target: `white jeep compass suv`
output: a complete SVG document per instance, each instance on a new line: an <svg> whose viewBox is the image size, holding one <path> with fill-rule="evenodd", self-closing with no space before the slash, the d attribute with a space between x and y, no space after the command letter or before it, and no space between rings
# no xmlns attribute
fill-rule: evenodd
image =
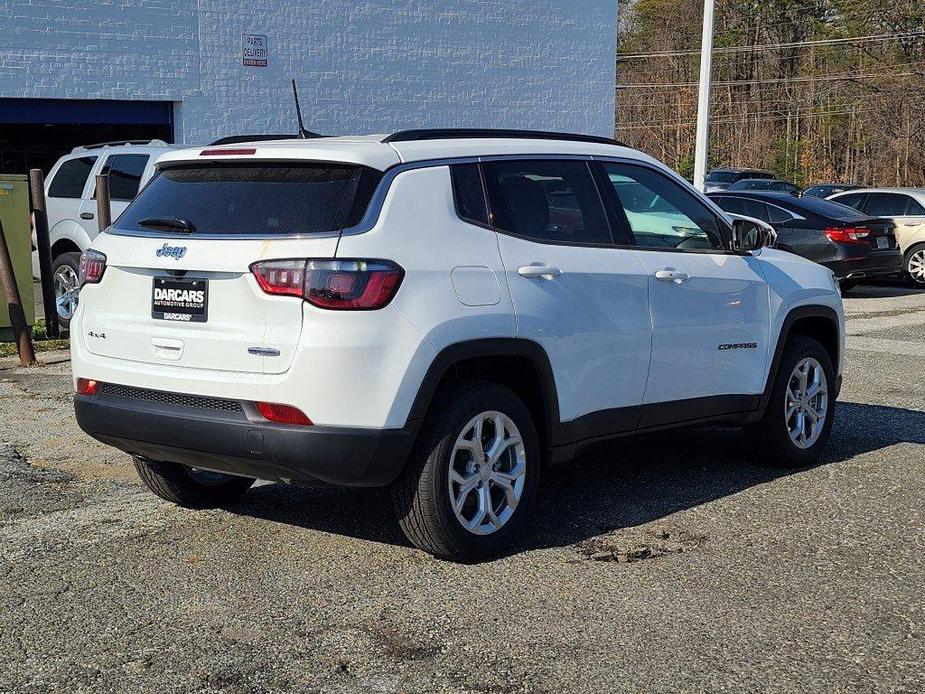
<svg viewBox="0 0 925 694"><path fill-rule="evenodd" d="M399 523L413 544L440 557L472 561L497 553L513 539L532 507L543 468L615 437L679 426L721 423L745 426L754 455L774 465L805 466L816 460L829 434L841 378L844 324L840 294L828 269L768 246L764 229L729 217L669 169L646 155L603 138L527 131L419 130L384 136L338 137L251 143L172 151L160 157L153 181L81 258L82 298L71 328L76 418L87 433L132 455L141 478L156 495L190 508L220 505L235 501L258 478L302 485L391 486ZM650 191L654 211L626 213L622 195Z"/></svg>

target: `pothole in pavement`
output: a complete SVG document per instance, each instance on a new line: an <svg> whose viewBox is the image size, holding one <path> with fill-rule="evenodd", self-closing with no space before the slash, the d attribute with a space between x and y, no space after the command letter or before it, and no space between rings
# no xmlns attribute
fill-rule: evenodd
<svg viewBox="0 0 925 694"><path fill-rule="evenodd" d="M620 529L579 542L575 546L584 559L621 563L628 563L691 551L699 546L705 541L706 537L675 526L660 525L656 526L638 527Z"/></svg>

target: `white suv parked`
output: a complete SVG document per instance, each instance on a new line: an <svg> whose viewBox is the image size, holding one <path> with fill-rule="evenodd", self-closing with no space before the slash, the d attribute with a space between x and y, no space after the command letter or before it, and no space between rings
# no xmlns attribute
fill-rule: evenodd
<svg viewBox="0 0 925 694"><path fill-rule="evenodd" d="M67 328L78 302L78 269L80 253L88 248L99 232L95 191L97 174L108 173L110 177L111 211L112 219L116 219L155 172L154 163L158 155L174 148L161 140L104 143L77 147L69 154L58 160L46 178L45 189L56 303L61 324ZM32 251L33 276L39 278L38 251Z"/></svg>
<svg viewBox="0 0 925 694"><path fill-rule="evenodd" d="M472 560L495 554L510 542L532 507L543 467L615 437L679 426L721 423L746 426L754 455L774 465L803 466L816 460L829 434L841 380L845 328L840 293L828 269L766 246L767 232L726 215L669 169L644 154L602 138L530 132L449 130L240 144L169 152L159 159L157 175L114 225L82 257L82 299L71 328L76 417L85 432L134 456L139 475L156 495L188 507L229 504L259 478L303 485L391 486L399 523L413 544L441 557ZM657 212L625 214L620 191L648 189L661 201Z"/></svg>

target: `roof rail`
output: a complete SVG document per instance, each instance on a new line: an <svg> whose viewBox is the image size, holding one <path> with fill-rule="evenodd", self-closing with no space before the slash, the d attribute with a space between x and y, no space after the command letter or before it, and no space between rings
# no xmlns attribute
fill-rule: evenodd
<svg viewBox="0 0 925 694"><path fill-rule="evenodd" d="M78 146L73 148L72 152L76 152L113 146L134 145L167 146L168 143L159 139L152 139L150 140L123 140L108 142L104 142Z"/></svg>
<svg viewBox="0 0 925 694"><path fill-rule="evenodd" d="M383 143L416 141L442 139L501 138L554 140L584 142L610 145L625 146L625 144L611 138L591 135L534 130L482 128L442 128L440 129L412 129L399 131L385 137Z"/></svg>
<svg viewBox="0 0 925 694"><path fill-rule="evenodd" d="M253 142L294 139L298 139L298 134L250 134L248 135L233 135L220 138L208 143L209 146L213 146L229 144Z"/></svg>

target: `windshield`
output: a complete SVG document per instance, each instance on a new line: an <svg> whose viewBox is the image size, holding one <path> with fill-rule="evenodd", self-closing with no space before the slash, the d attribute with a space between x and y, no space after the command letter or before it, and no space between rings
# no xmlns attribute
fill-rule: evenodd
<svg viewBox="0 0 925 694"><path fill-rule="evenodd" d="M356 225L362 218L376 185L381 178L381 172L366 167L345 164L269 165L248 165L195 166L165 169L153 179L114 224L118 229L136 231L167 229L171 231L193 231L198 234L230 234L291 235L334 231Z"/></svg>

